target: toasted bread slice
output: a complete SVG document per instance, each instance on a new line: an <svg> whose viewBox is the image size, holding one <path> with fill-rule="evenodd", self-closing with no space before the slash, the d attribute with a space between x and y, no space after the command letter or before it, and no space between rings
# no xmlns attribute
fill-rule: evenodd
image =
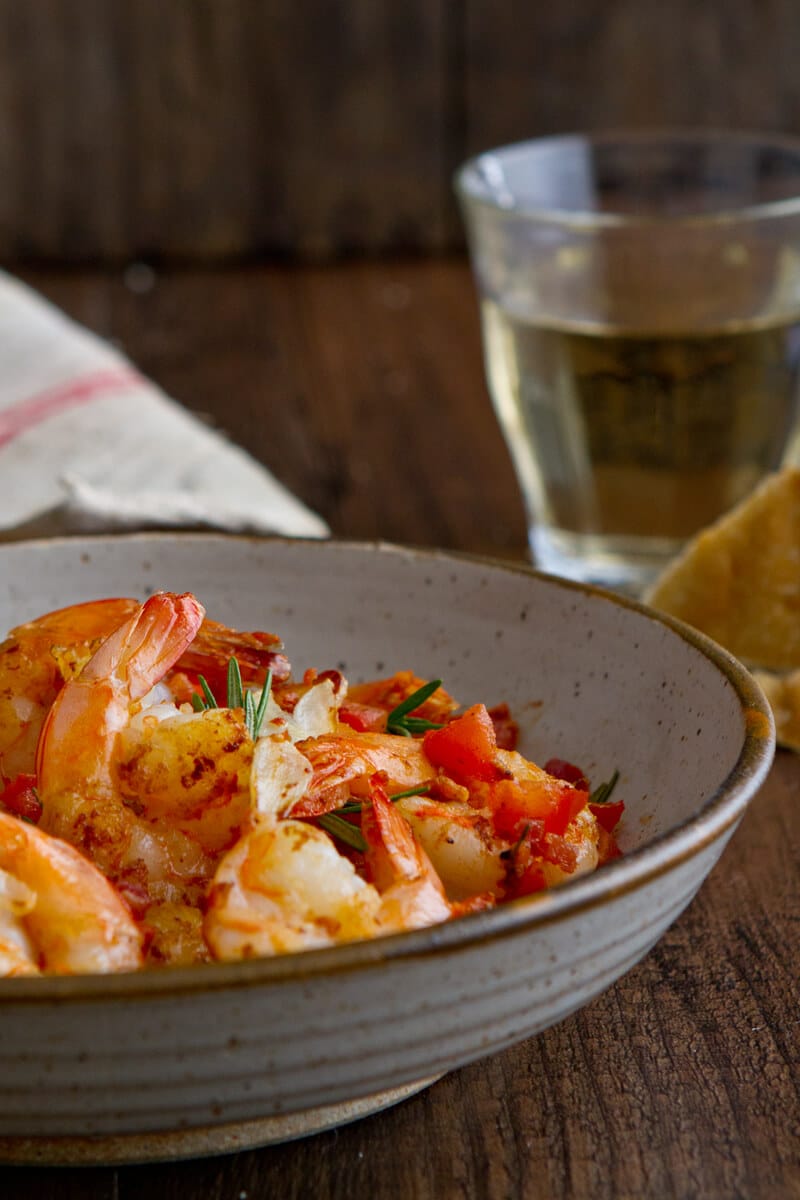
<svg viewBox="0 0 800 1200"><path fill-rule="evenodd" d="M782 676L771 672L755 671L754 677L763 689L774 715L777 741L780 746L796 751L800 751L800 671L793 671Z"/></svg>
<svg viewBox="0 0 800 1200"><path fill-rule="evenodd" d="M681 553L665 570L645 596L646 602L695 626L752 667L784 672L800 668L800 469L788 468L769 476L750 496L692 539Z"/></svg>

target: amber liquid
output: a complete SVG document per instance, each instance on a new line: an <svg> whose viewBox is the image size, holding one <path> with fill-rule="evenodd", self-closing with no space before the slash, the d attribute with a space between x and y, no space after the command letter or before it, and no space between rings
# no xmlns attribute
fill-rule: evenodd
<svg viewBox="0 0 800 1200"><path fill-rule="evenodd" d="M800 321L734 327L714 331L650 334L613 328L587 330L527 323L486 300L482 312L489 387L518 475L528 513L533 553L540 566L572 577L637 590L695 533L745 496L766 473L781 465L797 416Z"/></svg>

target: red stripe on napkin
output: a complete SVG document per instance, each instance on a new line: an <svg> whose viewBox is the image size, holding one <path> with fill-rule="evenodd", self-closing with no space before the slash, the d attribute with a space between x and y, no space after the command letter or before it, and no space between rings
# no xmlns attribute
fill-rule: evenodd
<svg viewBox="0 0 800 1200"><path fill-rule="evenodd" d="M139 373L129 366L106 369L75 379L14 403L0 411L0 448L28 429L55 415L93 400L104 391L143 385L145 381Z"/></svg>

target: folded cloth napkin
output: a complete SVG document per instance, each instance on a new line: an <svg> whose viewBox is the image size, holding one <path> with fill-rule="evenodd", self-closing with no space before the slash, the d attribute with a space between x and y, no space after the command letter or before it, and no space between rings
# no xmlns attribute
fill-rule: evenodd
<svg viewBox="0 0 800 1200"><path fill-rule="evenodd" d="M72 321L26 286L0 271L0 540L33 536L183 526L295 536L326 536L328 527L242 449L232 444L147 381L121 353Z"/></svg>

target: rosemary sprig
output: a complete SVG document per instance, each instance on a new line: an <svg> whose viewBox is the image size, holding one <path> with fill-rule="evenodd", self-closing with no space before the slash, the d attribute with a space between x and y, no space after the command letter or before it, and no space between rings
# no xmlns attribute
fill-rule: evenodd
<svg viewBox="0 0 800 1200"><path fill-rule="evenodd" d="M227 680L227 706L230 708L244 708L243 686L240 668L236 657L231 657L228 663Z"/></svg>
<svg viewBox="0 0 800 1200"><path fill-rule="evenodd" d="M333 836L357 850L363 852L367 849L367 843L359 829L335 813L327 813L317 817L319 825Z"/></svg>
<svg viewBox="0 0 800 1200"><path fill-rule="evenodd" d="M417 795L427 795L430 789L428 784L424 783L399 792L391 794L388 798L393 802L402 799Z"/></svg>
<svg viewBox="0 0 800 1200"><path fill-rule="evenodd" d="M192 700L193 709L198 712L218 708L217 703L208 683L204 676L198 675L198 681L203 692L203 698L193 693Z"/></svg>
<svg viewBox="0 0 800 1200"><path fill-rule="evenodd" d="M613 791L619 778L619 771L615 769L611 777L608 781L601 783L590 795L588 803L601 805L609 802Z"/></svg>
<svg viewBox="0 0 800 1200"><path fill-rule="evenodd" d="M405 798L417 795L427 795L429 788L428 784L423 783L417 786L389 795L389 800L393 802ZM363 805L361 801L350 801L336 809L336 813L340 814L345 813L354 813L362 811Z"/></svg>
<svg viewBox="0 0 800 1200"><path fill-rule="evenodd" d="M400 703L388 714L386 728L388 733L411 737L429 730L441 728L441 724L411 715L415 709L419 708L441 685L441 679L436 679L423 685Z"/></svg>
<svg viewBox="0 0 800 1200"><path fill-rule="evenodd" d="M250 737L255 741L259 734L268 705L272 683L272 670L268 670L258 704L257 705L253 693L244 690L239 664L234 656L229 660L227 675L227 708L244 708L246 726ZM203 675L198 675L198 681L203 693L202 697L196 694L192 695L192 705L196 713L219 707L208 683Z"/></svg>
<svg viewBox="0 0 800 1200"><path fill-rule="evenodd" d="M268 669L260 698L257 705L252 692L246 692L244 698L245 719L250 736L254 742L258 738L267 708L271 692L272 682L272 670Z"/></svg>

